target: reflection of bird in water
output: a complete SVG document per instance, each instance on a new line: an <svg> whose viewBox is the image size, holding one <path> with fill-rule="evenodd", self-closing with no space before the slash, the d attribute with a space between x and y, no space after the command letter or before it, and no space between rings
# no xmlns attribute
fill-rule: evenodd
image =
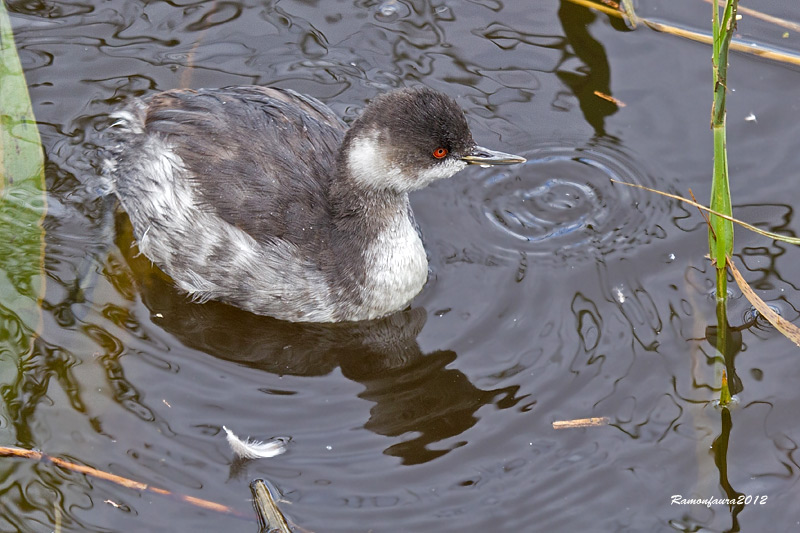
<svg viewBox="0 0 800 533"><path fill-rule="evenodd" d="M391 445L385 453L399 457L407 464L422 463L445 454L450 450L430 450L430 444L461 434L477 422L475 411L492 402L505 409L516 404L516 387L492 390L482 390L474 386L460 370L447 367L458 357L451 350L423 354L416 340L426 321L426 312L420 308L409 309L378 320L357 323L325 324L290 323L252 314L215 302L198 305L189 302L142 256L127 258L142 283L141 292L144 303L157 318L155 322L187 346L220 358L276 375L315 376L327 375L338 367L346 378L362 384L366 388L357 396L374 403L364 427L375 433L391 437L414 434L415 438ZM131 248L122 242L120 248L126 251Z"/></svg>

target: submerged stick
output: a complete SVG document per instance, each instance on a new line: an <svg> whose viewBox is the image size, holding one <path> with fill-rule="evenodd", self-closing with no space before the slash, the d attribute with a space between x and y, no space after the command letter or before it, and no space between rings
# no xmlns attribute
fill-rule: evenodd
<svg viewBox="0 0 800 533"><path fill-rule="evenodd" d="M254 498L254 505L257 512L262 533L291 533L288 523L280 510L265 481L261 479L256 479L249 485Z"/></svg>
<svg viewBox="0 0 800 533"><path fill-rule="evenodd" d="M36 451L13 447L0 446L0 456L18 457L43 462L49 462L61 468L108 481L124 487L142 491L147 491L166 496L185 502L200 508L244 518L249 517L227 506L207 500L186 495L177 494L160 488L119 476L90 467L74 463Z"/></svg>

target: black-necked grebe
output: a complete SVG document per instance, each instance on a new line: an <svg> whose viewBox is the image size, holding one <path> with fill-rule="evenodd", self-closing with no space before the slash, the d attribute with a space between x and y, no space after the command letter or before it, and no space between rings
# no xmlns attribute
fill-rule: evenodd
<svg viewBox="0 0 800 533"><path fill-rule="evenodd" d="M408 200L407 193L454 174L469 164L492 165L525 162L524 158L476 147L462 110L450 97L428 88L394 90L373 100L349 129L328 107L313 98L283 89L248 86L202 90L171 90L137 102L114 115L117 120L110 130L113 140L105 166L115 192L131 220L140 251L198 301L219 300L255 313L298 322L358 321L378 318L403 308L422 288L428 276L428 261Z"/></svg>

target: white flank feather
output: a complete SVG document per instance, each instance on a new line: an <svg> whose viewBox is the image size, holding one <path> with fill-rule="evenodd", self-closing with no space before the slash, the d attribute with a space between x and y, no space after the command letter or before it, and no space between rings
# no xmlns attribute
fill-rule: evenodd
<svg viewBox="0 0 800 533"><path fill-rule="evenodd" d="M226 438L235 455L241 458L248 459L266 458L278 456L286 451L286 443L284 439L277 438L266 442L247 439L242 440L230 430L223 425L223 429L226 433Z"/></svg>

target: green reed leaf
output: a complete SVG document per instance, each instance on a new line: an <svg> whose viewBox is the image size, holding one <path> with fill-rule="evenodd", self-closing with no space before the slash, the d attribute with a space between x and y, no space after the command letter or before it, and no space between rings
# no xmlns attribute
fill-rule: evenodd
<svg viewBox="0 0 800 533"><path fill-rule="evenodd" d="M39 133L35 121L25 78L15 45L9 19L4 2L0 0L0 333L0 389L6 391L18 380L20 359L31 353L34 340L41 323L40 304L44 287L43 263L44 251L44 232L42 223L45 212L44 159ZM0 416L6 417L6 423L0 422L0 427L15 427L7 409L7 398ZM14 436L9 433L0 433L0 442L14 442Z"/></svg>

